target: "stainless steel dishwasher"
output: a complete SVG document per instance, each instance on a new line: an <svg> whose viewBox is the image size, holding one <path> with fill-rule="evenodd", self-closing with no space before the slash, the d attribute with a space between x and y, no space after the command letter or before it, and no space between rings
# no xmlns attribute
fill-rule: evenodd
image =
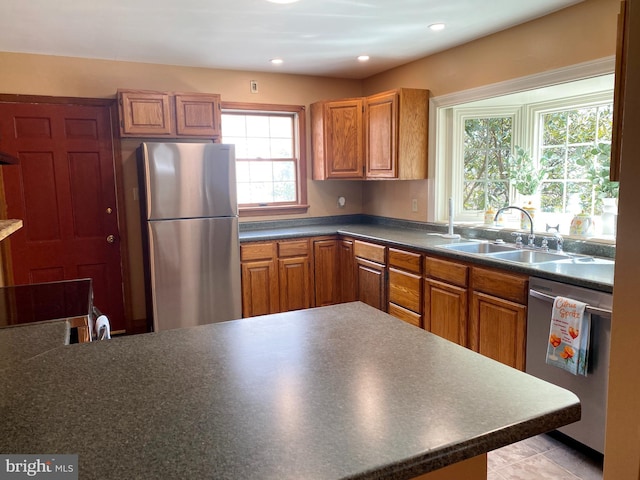
<svg viewBox="0 0 640 480"><path fill-rule="evenodd" d="M580 398L582 409L582 417L580 421L557 429L562 433L599 452L604 454L604 444L609 358L612 298L611 294L543 279L531 277L529 285L529 295L527 327L526 372L539 378L572 391ZM553 301L558 296L567 297L587 303L587 310L591 315L591 332L587 376L575 375L556 367L546 364L546 355L548 344Z"/></svg>

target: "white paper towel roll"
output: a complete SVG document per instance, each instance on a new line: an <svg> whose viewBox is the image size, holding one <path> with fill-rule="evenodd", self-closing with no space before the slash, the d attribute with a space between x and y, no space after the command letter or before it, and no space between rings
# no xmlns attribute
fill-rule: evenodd
<svg viewBox="0 0 640 480"><path fill-rule="evenodd" d="M94 327L97 339L110 339L110 323L106 315L101 315L96 319Z"/></svg>

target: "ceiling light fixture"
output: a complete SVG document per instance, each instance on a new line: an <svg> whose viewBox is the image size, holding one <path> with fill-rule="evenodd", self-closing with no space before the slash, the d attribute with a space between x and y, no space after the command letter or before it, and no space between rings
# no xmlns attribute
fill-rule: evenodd
<svg viewBox="0 0 640 480"><path fill-rule="evenodd" d="M279 65L283 63L283 59L279 58L274 58L270 60L271 63L275 65Z"/></svg>
<svg viewBox="0 0 640 480"><path fill-rule="evenodd" d="M357 60L361 62L365 62L369 60L371 58L367 55L361 55L357 57Z"/></svg>
<svg viewBox="0 0 640 480"><path fill-rule="evenodd" d="M440 31L445 29L445 24L443 23L436 23L429 25L429 27L428 28L433 31Z"/></svg>

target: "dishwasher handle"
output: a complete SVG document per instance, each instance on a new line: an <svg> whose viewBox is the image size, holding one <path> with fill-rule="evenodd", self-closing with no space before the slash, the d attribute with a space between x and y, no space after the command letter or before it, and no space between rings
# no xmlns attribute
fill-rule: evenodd
<svg viewBox="0 0 640 480"><path fill-rule="evenodd" d="M601 316L611 317L612 313L611 309L604 309L588 305L585 308L585 312ZM534 298L553 303L556 297L530 288L529 292L530 296Z"/></svg>

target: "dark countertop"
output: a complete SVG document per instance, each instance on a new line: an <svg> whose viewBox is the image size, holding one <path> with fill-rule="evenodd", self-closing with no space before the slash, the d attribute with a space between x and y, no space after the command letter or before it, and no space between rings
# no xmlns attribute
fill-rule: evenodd
<svg viewBox="0 0 640 480"><path fill-rule="evenodd" d="M67 320L58 320L46 322L0 328L0 371L16 367L20 365L27 360L64 345L68 345L70 340L70 326Z"/></svg>
<svg viewBox="0 0 640 480"><path fill-rule="evenodd" d="M573 393L474 353L359 302L62 347L24 361L19 367L0 371L0 412L0 453L78 453L80 478L84 480L184 478L247 479L407 479L580 419L579 400Z"/></svg>
<svg viewBox="0 0 640 480"><path fill-rule="evenodd" d="M455 259L473 262L480 265L490 266L588 288L609 292L613 291L614 265L579 263L546 263L526 265L444 249L443 245L464 241L446 239L440 236L441 232L395 225L356 223L333 223L309 225L300 222L299 225L249 229L243 231L241 223L240 242L268 240L278 240L290 238L339 234L359 239L380 242L400 248L405 248Z"/></svg>

